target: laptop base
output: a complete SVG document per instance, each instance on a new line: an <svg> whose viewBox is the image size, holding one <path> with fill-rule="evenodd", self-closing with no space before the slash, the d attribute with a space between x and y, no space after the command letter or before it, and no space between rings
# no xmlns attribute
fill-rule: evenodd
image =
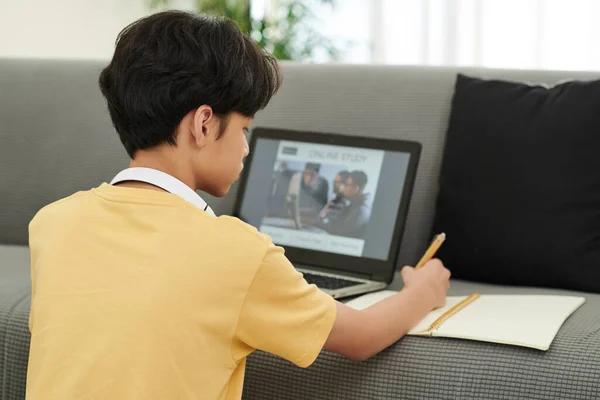
<svg viewBox="0 0 600 400"><path fill-rule="evenodd" d="M384 282L352 278L351 278L346 275L342 275L333 273L326 273L306 268L298 268L297 270L305 275L305 279L310 283L314 283L321 290L330 295L336 299L372 292L385 289L388 285ZM335 280L343 281L345 287L335 288L331 288L337 286ZM330 278L333 284L329 285L325 280L319 282L319 277L326 278ZM354 284L345 284L345 282L357 282Z"/></svg>

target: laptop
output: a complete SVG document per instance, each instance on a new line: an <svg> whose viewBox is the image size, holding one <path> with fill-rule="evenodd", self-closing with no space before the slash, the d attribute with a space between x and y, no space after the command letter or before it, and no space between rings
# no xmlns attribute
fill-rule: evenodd
<svg viewBox="0 0 600 400"><path fill-rule="evenodd" d="M233 214L271 237L274 243L285 248L287 257L308 282L312 283L335 298L341 298L385 289L393 279L422 146L412 141L358 137L327 133L308 132L256 127L250 141L250 152L241 178Z"/></svg>

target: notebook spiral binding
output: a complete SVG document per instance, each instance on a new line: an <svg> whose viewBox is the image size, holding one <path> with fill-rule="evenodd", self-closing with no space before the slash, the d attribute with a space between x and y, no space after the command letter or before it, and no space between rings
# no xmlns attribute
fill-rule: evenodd
<svg viewBox="0 0 600 400"><path fill-rule="evenodd" d="M449 318L476 300L480 297L480 293L474 293L469 296L460 302L455 305L443 314L437 319L427 328L427 332L429 332L437 329Z"/></svg>

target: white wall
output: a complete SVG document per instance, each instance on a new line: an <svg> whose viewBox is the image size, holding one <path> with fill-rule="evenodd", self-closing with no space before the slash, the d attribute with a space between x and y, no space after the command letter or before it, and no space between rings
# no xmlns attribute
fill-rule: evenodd
<svg viewBox="0 0 600 400"><path fill-rule="evenodd" d="M134 20L150 13L146 0L0 0L0 56L36 57L47 58L84 58L107 59L111 57L116 37L120 30ZM189 0L183 0L172 3L179 7L185 7Z"/></svg>
<svg viewBox="0 0 600 400"><path fill-rule="evenodd" d="M50 58L78 58L109 59L112 55L115 40L119 32L128 24L141 17L157 10L149 10L148 0L0 0L0 57L5 56ZM350 62L368 62L370 57L369 25L367 0L340 0L334 12L328 7L319 7L319 1L307 0L315 9L318 19L319 29L333 38L343 38L342 43L349 41L341 61ZM173 0L170 8L191 9L195 0ZM259 16L261 10L269 7L271 0L253 0L255 9Z"/></svg>

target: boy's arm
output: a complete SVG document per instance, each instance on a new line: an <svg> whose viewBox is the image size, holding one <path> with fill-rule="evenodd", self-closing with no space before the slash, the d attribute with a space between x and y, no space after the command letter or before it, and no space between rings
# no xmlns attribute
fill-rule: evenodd
<svg viewBox="0 0 600 400"><path fill-rule="evenodd" d="M362 311L356 310L338 302L336 319L334 325L324 346L326 350L338 353L356 361L366 360L397 341L412 329L429 311L444 304L446 293L449 287L449 281L450 273L438 260L434 260L418 271L408 267L402 270L402 274L405 281L405 288L397 294L381 301Z"/></svg>
<svg viewBox="0 0 600 400"><path fill-rule="evenodd" d="M302 367L307 367L316 359L329 335L336 319L336 304L334 299L313 285L309 285L301 274L296 270L285 256L282 248L269 243L265 255L248 288L238 318L237 325L232 343L232 355L236 362L247 356L249 349L257 349L277 355Z"/></svg>
<svg viewBox="0 0 600 400"><path fill-rule="evenodd" d="M240 311L232 343L232 358L237 361L245 357L248 349L259 349L282 357L302 367L311 365L323 348L339 353L349 358L359 360L368 358L396 341L430 310L444 303L449 274L439 261L432 261L417 271L410 268L403 268L402 273L406 288L399 294L378 303L363 311L357 311L336 303L334 299L313 285L309 285L285 256L282 248L269 243L264 257L249 287Z"/></svg>

